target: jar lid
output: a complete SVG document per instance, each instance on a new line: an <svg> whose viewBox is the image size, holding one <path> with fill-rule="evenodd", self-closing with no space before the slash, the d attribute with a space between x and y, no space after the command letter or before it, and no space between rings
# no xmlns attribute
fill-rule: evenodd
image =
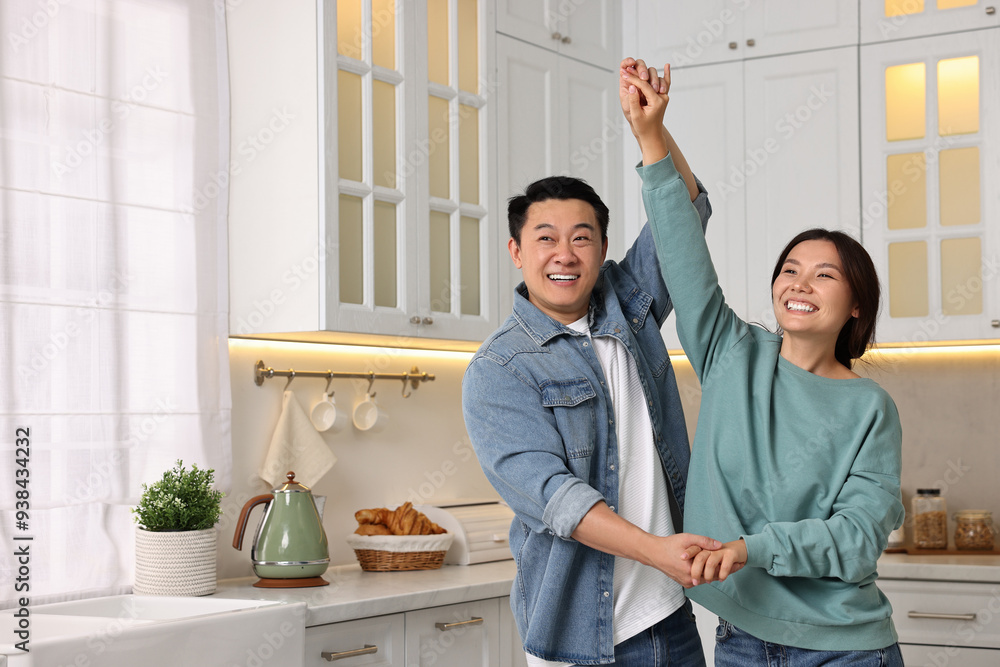
<svg viewBox="0 0 1000 667"><path fill-rule="evenodd" d="M988 510L974 509L967 509L965 510L960 510L955 513L956 520L966 519L967 520L990 520L992 517L992 512Z"/></svg>
<svg viewBox="0 0 1000 667"><path fill-rule="evenodd" d="M940 489L934 488L925 488L921 489L917 489L917 494L921 495L940 496Z"/></svg>

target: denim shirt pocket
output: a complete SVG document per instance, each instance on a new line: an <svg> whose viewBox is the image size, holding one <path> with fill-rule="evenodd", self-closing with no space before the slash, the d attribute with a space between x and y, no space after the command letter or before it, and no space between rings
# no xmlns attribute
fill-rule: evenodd
<svg viewBox="0 0 1000 667"><path fill-rule="evenodd" d="M669 365L669 357L660 331L650 310L653 302L653 296L637 288L631 291L621 302L623 315L626 319L632 331L633 335L639 343L640 353L645 355L648 366L653 377L658 378L665 372ZM649 322L647 327L647 318L651 318Z"/></svg>
<svg viewBox="0 0 1000 667"><path fill-rule="evenodd" d="M583 377L564 380L544 380L540 386L543 406L551 410L557 423L557 428L562 437L566 453L569 458L589 457L593 452L596 438L595 411L595 399L597 395L590 381Z"/></svg>

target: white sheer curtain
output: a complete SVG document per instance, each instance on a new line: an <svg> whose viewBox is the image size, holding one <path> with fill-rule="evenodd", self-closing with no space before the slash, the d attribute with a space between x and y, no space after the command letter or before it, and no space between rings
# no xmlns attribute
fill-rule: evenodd
<svg viewBox="0 0 1000 667"><path fill-rule="evenodd" d="M3 0L0 4L0 242L0 452L0 607L11 607L20 595L33 603L130 591L133 575L133 524L129 509L138 501L142 483L155 480L178 459L216 469L217 488L228 489L231 474L230 401L227 343L227 245L228 83L223 5L209 0ZM32 536L29 589L16 592L18 565L12 557L17 537ZM27 479L30 508L24 529L17 524L17 481ZM18 429L28 429L30 448L26 457L16 452ZM18 472L20 459L27 459L28 474Z"/></svg>

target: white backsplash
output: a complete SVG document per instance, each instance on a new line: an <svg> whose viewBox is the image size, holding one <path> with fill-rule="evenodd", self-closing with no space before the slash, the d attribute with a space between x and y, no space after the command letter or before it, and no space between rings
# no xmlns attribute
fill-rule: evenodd
<svg viewBox="0 0 1000 667"><path fill-rule="evenodd" d="M324 519L333 565L356 562L343 538L357 526L352 516L357 509L398 504L408 499L423 502L473 497L497 497L481 471L464 428L461 407L461 379L471 354L236 340L230 342L233 408L233 488L224 501L224 516L221 523L219 578L250 576L249 544L262 512L255 508L242 553L230 547L236 520L245 501L270 489L255 473L264 457L280 408L285 378L272 378L259 387L253 383L253 366L258 359L277 369L401 372L415 365L437 377L403 399L401 381L376 381L377 402L390 414L386 428L378 433L361 433L350 425L340 432L322 434L339 460L313 490L327 498ZM956 351L914 355L888 354L858 371L878 381L894 397L902 419L904 443L903 495L906 506L917 487L939 486L948 501L949 514L959 509L985 508L1000 518L1000 446L1000 353ZM701 394L690 365L683 359L674 361L689 431L692 437ZM298 378L290 386L306 411L320 397L326 382L320 379ZM367 387L367 380L334 380L337 405L351 408Z"/></svg>

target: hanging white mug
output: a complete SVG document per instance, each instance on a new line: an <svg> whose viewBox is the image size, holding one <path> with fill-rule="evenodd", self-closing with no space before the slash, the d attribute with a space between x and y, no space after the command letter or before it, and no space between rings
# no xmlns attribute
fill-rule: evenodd
<svg viewBox="0 0 1000 667"><path fill-rule="evenodd" d="M370 393L366 393L363 399L358 402L355 406L353 414L353 421L355 428L362 431L373 432L382 430L385 426L388 420L388 416L386 412L378 407L374 400L375 394Z"/></svg>
<svg viewBox="0 0 1000 667"><path fill-rule="evenodd" d="M343 428L348 419L346 412L337 408L332 391L328 394L324 392L323 397L313 405L310 414L310 420L317 431L322 432L328 431L336 432Z"/></svg>

